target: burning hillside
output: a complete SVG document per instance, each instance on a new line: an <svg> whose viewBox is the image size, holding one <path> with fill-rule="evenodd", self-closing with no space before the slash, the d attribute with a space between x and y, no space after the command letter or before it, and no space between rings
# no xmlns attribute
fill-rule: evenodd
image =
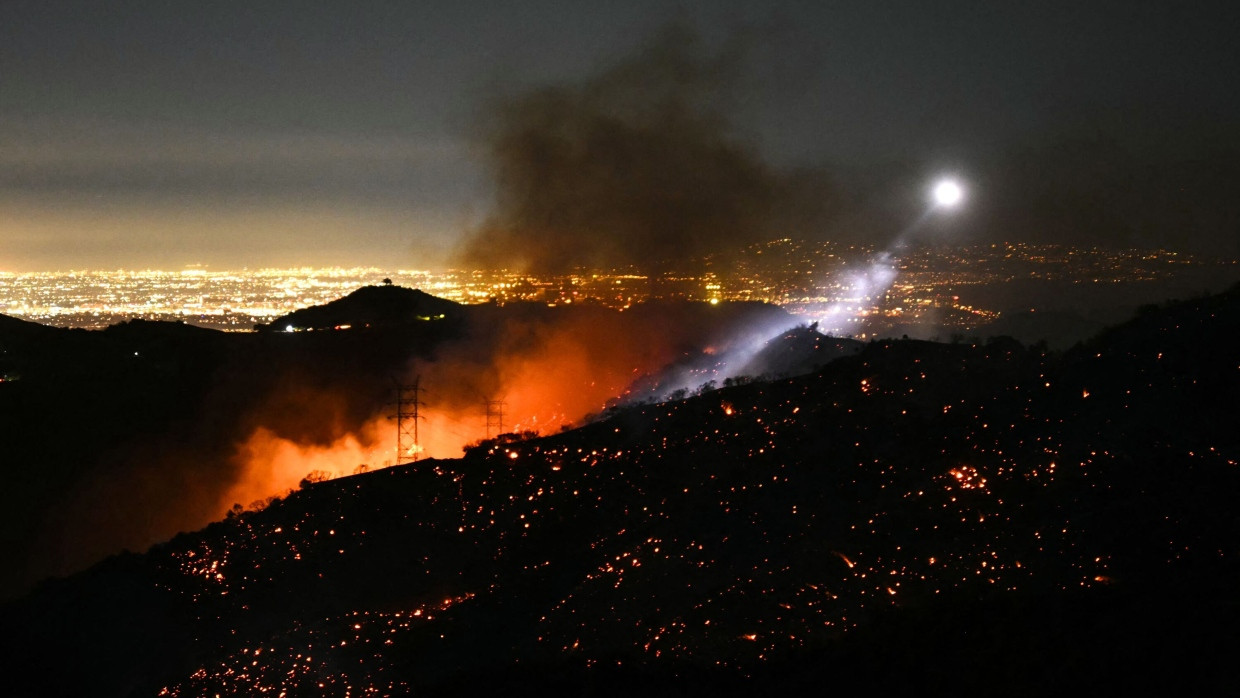
<svg viewBox="0 0 1240 698"><path fill-rule="evenodd" d="M1228 581L1236 576L1236 520L1230 515L1240 451L1234 431L1237 354L1232 341L1240 313L1234 293L1152 313L1068 356L1052 357L1007 341L978 346L905 341L875 343L811 376L739 386L678 402L640 406L566 434L479 450L463 460L436 460L315 484L259 512L243 514L53 587L6 611L5 622L30 638L6 670L17 684L62 693L195 695L460 693L492 689L613 694L698 687L729 695L770 687L802 691L822 685L905 687L950 666L943 690L972 692L997 684L1041 692L1056 686L1222 688L1237 615ZM61 633L58 619L68 607L81 632ZM138 634L134 645L110 641L119 632Z"/></svg>
<svg viewBox="0 0 1240 698"><path fill-rule="evenodd" d="M14 553L3 582L7 594L43 575L68 573L121 548L143 548L178 531L199 527L238 505L244 508L289 491L310 472L336 477L416 458L458 456L464 446L504 431L554 433L624 398L638 379L712 348L739 347L793 323L781 309L761 304L648 303L621 312L587 304L551 308L537 304L460 306L396 286L375 286L323 307L306 309L255 335L226 334L167 323L130 323L99 332L76 332L23 324L12 329L8 359L24 377L5 386L0 402L14 427L10 452L15 462L37 463L41 477L10 487L4 540ZM394 388L420 377L418 448L397 459ZM79 422L62 421L59 400L68 394L92 418ZM130 517L117 501L130 501L145 514ZM714 377L706 376L687 387L695 388ZM489 421L487 401L497 407ZM34 332L38 342L21 339Z"/></svg>

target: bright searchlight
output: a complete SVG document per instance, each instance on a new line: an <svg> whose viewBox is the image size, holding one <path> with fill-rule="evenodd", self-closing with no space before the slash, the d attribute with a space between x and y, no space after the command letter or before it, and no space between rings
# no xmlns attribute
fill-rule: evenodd
<svg viewBox="0 0 1240 698"><path fill-rule="evenodd" d="M936 184L933 190L933 197L935 202L938 206L950 208L956 206L963 199L963 191L960 185L952 180L943 180Z"/></svg>

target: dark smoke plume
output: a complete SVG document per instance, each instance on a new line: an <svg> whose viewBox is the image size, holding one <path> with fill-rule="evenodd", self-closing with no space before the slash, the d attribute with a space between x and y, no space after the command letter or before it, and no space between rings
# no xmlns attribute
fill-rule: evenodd
<svg viewBox="0 0 1240 698"><path fill-rule="evenodd" d="M577 267L635 267L650 274L711 252L726 251L769 235L774 215L796 191L790 179L773 170L738 135L728 117L730 94L736 77L737 51L702 58L692 32L678 27L667 30L629 59L577 84L542 87L496 100L483 130L497 193L492 213L466 244L462 252L467 265L554 273Z"/></svg>

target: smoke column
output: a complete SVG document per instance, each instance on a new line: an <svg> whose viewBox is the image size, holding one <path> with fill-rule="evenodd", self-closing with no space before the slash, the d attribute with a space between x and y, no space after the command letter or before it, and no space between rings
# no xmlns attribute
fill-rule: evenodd
<svg viewBox="0 0 1240 698"><path fill-rule="evenodd" d="M822 192L809 205L804 180L823 181L820 173L804 171L793 174L778 172L739 136L727 114L740 61L737 51L702 57L694 33L674 25L643 46L635 55L585 80L570 84L545 86L496 98L486 107L480 135L496 190L491 214L462 247L463 265L556 273L578 268L635 268L648 275L691 260L773 237L780 221L810 222L825 215Z"/></svg>

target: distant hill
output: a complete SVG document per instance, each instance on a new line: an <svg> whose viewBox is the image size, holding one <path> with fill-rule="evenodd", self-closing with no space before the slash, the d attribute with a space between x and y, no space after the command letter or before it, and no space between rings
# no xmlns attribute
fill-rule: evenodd
<svg viewBox="0 0 1240 698"><path fill-rule="evenodd" d="M1070 311L1035 311L1025 310L1006 313L994 322L985 327L985 332L992 336L1010 336L1027 343L1045 341L1050 348L1060 350L1068 348L1077 342L1095 335L1107 328L1103 322L1086 318L1078 313Z"/></svg>
<svg viewBox="0 0 1240 698"><path fill-rule="evenodd" d="M37 344L49 335L56 332L53 328L0 314L0 381L12 381L18 379L23 371L25 364L24 357L34 351Z"/></svg>
<svg viewBox="0 0 1240 698"><path fill-rule="evenodd" d="M680 401L617 410L613 417L561 435L479 449L466 459L430 461L314 484L260 511L243 513L135 555L123 555L0 609L0 624L16 642L0 663L16 695L480 694L541 695L805 694L825 689L939 694L1187 691L1224 694L1234 687L1240 526L1233 502L1240 493L1240 384L1240 288L1218 296L1153 309L1067 354L1049 354L1006 339L979 344L881 340L802 377L739 385Z"/></svg>
<svg viewBox="0 0 1240 698"><path fill-rule="evenodd" d="M818 331L816 323L791 329L769 340L766 344L739 372L743 375L753 376L786 377L800 375L812 372L837 359L859 353L865 348L866 343L862 341L825 335Z"/></svg>
<svg viewBox="0 0 1240 698"><path fill-rule="evenodd" d="M0 314L0 361L17 361L26 356L40 350L40 344L52 337L66 332L55 328Z"/></svg>
<svg viewBox="0 0 1240 698"><path fill-rule="evenodd" d="M1 314L0 315L0 337L8 337L20 334L45 332L51 329L44 325Z"/></svg>
<svg viewBox="0 0 1240 698"><path fill-rule="evenodd" d="M362 328L369 327L392 327L421 322L461 318L462 305L416 290L392 285L364 286L344 297L328 303L298 310L276 319L260 329L284 331L291 327L296 331L333 329L340 327Z"/></svg>

